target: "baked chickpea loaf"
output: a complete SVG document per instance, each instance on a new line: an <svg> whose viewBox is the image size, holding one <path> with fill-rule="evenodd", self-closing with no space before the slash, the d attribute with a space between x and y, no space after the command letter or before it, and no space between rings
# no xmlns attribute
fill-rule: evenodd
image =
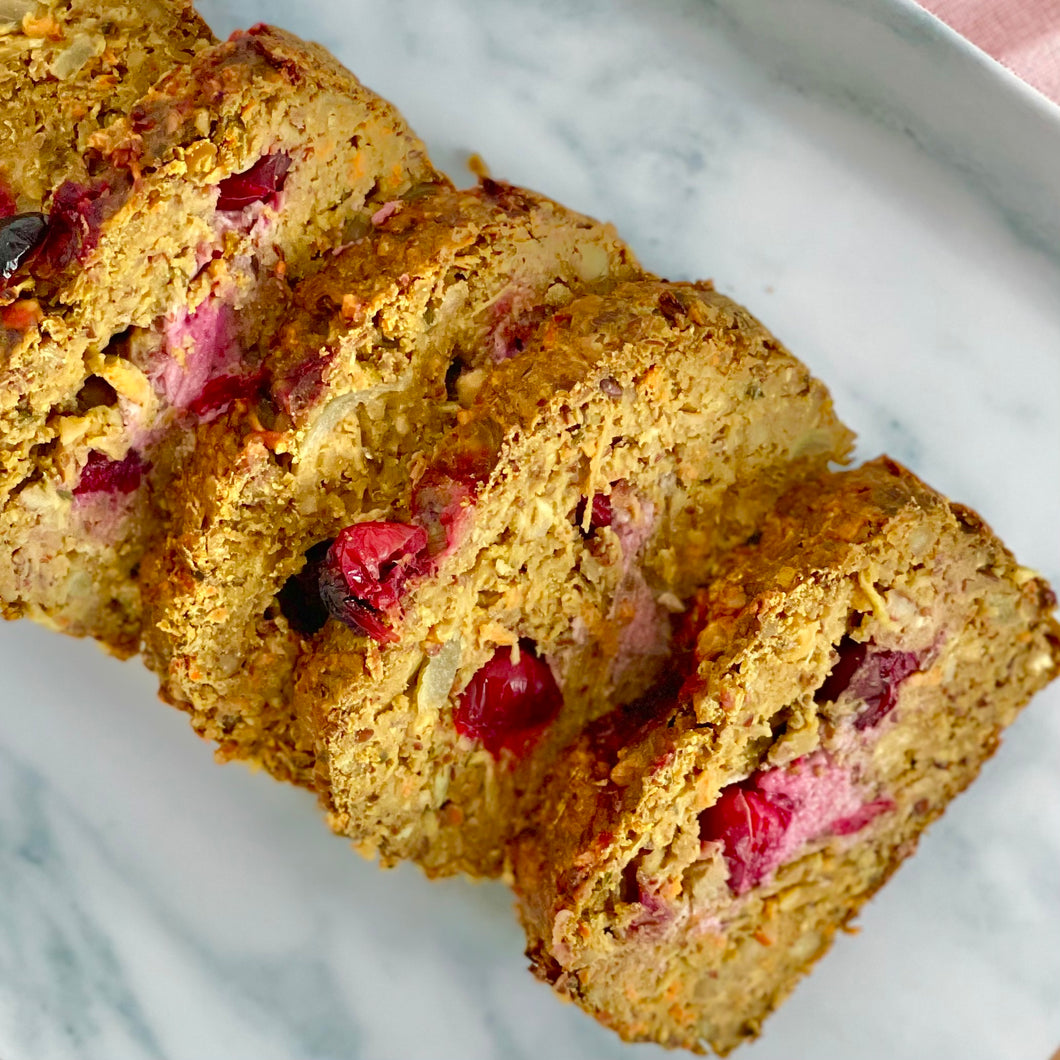
<svg viewBox="0 0 1060 1060"><path fill-rule="evenodd" d="M407 519L409 475L456 419L492 367L515 354L544 313L584 289L641 274L636 262L612 229L522 189L487 181L469 191L422 187L386 206L319 272L296 289L293 307L265 361L272 380L271 395L242 420L231 417L201 428L195 454L173 490L179 499L169 531L144 564L146 662L160 674L164 696L189 711L196 730L219 743L221 756L256 759L277 776L311 782L313 755L289 724L293 661L327 615L311 579L315 557L343 527L369 512L378 518Z"/></svg>
<svg viewBox="0 0 1060 1060"><path fill-rule="evenodd" d="M577 298L543 320L522 354L498 366L413 484L410 523L358 523L340 533L323 563L319 584L334 616L298 663L295 710L317 749L318 787L334 828L386 863L410 857L432 874L501 872L504 848L558 749L598 712L641 691L665 662L670 617L715 570L720 554L752 533L785 487L846 457L852 436L835 418L826 389L743 309L707 287L643 279Z"/></svg>
<svg viewBox="0 0 1060 1060"><path fill-rule="evenodd" d="M605 716L581 736L556 763L533 820L512 846L515 887L535 972L625 1038L723 1053L758 1033L763 1021L828 947L832 937L915 848L922 830L971 782L1027 699L1056 676L1060 660L1060 628L1050 613L1057 601L1046 584L1014 559L976 514L939 496L896 463L884 459L795 488L781 501L756 543L736 550L692 610L668 677L638 702Z"/></svg>
<svg viewBox="0 0 1060 1060"><path fill-rule="evenodd" d="M333 829L386 865L411 858L433 876L456 872L512 879L535 973L627 1039L724 1053L751 1037L997 746L1003 728L1060 667L1060 636L1051 589L1016 561L973 512L947 501L886 457L842 474L853 441L822 385L743 309L705 284L670 283L645 274L613 229L531 192L488 179L455 191L395 109L362 86L323 49L262 25L218 43L185 0L3 0L0 16L0 614L34 618L127 656L141 646L167 700L185 710L222 759L243 759L317 792Z"/></svg>
<svg viewBox="0 0 1060 1060"><path fill-rule="evenodd" d="M36 238L11 270L2 292L0 427L5 440L0 478L0 596L6 616L30 615L71 633L95 635L119 654L136 649L140 629L137 563L169 496L168 480L195 440L193 429L255 392L260 382L258 350L280 317L289 280L309 273L348 231L415 184L440 179L395 110L363 87L322 49L261 25L180 61L122 115L90 135L84 154L87 179L66 179L45 193Z"/></svg>

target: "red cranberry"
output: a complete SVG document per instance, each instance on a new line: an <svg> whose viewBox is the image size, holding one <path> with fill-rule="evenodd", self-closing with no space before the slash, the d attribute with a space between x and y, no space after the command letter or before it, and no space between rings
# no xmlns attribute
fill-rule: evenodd
<svg viewBox="0 0 1060 1060"><path fill-rule="evenodd" d="M0 217L5 218L13 215L17 213L17 204L15 196L8 185L0 178Z"/></svg>
<svg viewBox="0 0 1060 1060"><path fill-rule="evenodd" d="M699 815L700 841L721 841L729 872L729 885L735 894L742 894L759 883L770 866L772 853L781 841L791 822L792 809L779 798L773 799L755 788L750 781L724 788L716 803Z"/></svg>
<svg viewBox="0 0 1060 1060"><path fill-rule="evenodd" d="M330 613L356 631L366 634L381 642L394 642L397 638L391 621L400 614L400 602L408 577L419 570L418 562L427 545L427 534L421 527L393 522L366 522L348 527L340 532L328 550L319 576L320 594Z"/></svg>
<svg viewBox="0 0 1060 1060"><path fill-rule="evenodd" d="M324 389L324 374L334 358L334 352L328 352L319 356L315 356L302 361L277 382L273 390L273 395L277 403L292 416L296 417L307 410L317 401Z"/></svg>
<svg viewBox="0 0 1060 1060"><path fill-rule="evenodd" d="M151 465L143 461L139 454L132 450L123 460L111 460L98 451L92 451L81 473L80 479L73 492L77 495L99 492L129 494L138 488L145 473L149 470Z"/></svg>
<svg viewBox="0 0 1060 1060"><path fill-rule="evenodd" d="M516 756L524 755L541 736L558 714L563 704L562 696L549 665L536 655L531 641L520 640L518 664L512 661L512 648L499 647L490 660L476 672L462 694L454 712L454 724L458 732L480 742L495 757L505 748Z"/></svg>
<svg viewBox="0 0 1060 1060"><path fill-rule="evenodd" d="M868 644L856 642L846 635L837 647L838 658L832 670L815 693L814 700L818 703L835 702L849 685L854 675L863 664L868 651Z"/></svg>
<svg viewBox="0 0 1060 1060"><path fill-rule="evenodd" d="M880 651L870 650L871 644L860 644L845 636L837 648L839 657L833 669L814 696L817 703L834 702L848 687L854 695L865 702L865 706L854 720L855 729L862 730L875 726L892 710L897 701L898 691L902 682L919 668L920 662L918 656L911 652L884 650Z"/></svg>
<svg viewBox="0 0 1060 1060"><path fill-rule="evenodd" d="M263 373L259 372L249 375L222 375L209 380L199 395L188 404L187 408L194 415L201 418L212 417L226 410L235 401L239 399L252 400L257 394L263 380Z"/></svg>
<svg viewBox="0 0 1060 1060"><path fill-rule="evenodd" d="M838 820L832 825L831 830L834 834L842 836L856 833L865 827L879 815L895 808L895 804L892 800L884 798L865 804L852 815Z"/></svg>
<svg viewBox="0 0 1060 1060"><path fill-rule="evenodd" d="M281 190L292 161L286 152L281 151L263 157L246 171L229 176L220 182L217 209L224 211L237 211L255 202L264 200Z"/></svg>
<svg viewBox="0 0 1060 1060"><path fill-rule="evenodd" d="M591 536L594 530L612 525L613 515L612 502L610 496L594 493L590 518L589 530L584 536ZM575 524L580 529L583 525L586 506L586 499L583 498L576 507L575 514Z"/></svg>
<svg viewBox="0 0 1060 1060"><path fill-rule="evenodd" d="M44 237L47 229L47 223L43 214L34 212L5 216L0 222L0 281L7 282L40 244Z"/></svg>
<svg viewBox="0 0 1060 1060"><path fill-rule="evenodd" d="M98 179L86 185L71 181L64 182L52 196L46 231L35 259L34 270L43 275L54 275L75 262L82 263L98 244L102 225L105 218L110 215L126 189L118 187L113 188L107 179Z"/></svg>
<svg viewBox="0 0 1060 1060"><path fill-rule="evenodd" d="M856 729L861 730L875 726L892 710L897 701L899 687L904 680L919 669L919 661L915 653L899 651L883 651L870 653L862 670L858 675L855 690L867 705L856 717L854 723Z"/></svg>

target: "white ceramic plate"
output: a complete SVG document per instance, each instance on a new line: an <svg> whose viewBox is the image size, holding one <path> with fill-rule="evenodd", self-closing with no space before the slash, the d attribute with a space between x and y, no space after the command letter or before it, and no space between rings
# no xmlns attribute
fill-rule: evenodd
<svg viewBox="0 0 1060 1060"><path fill-rule="evenodd" d="M1060 122L1056 110L910 4L880 0L718 0L711 2L412 0L406 2L209 0L203 10L219 32L266 19L327 43L363 80L397 102L452 176L463 181L465 154L478 150L498 174L614 221L651 268L671 277L712 277L766 322L833 387L841 415L860 432L863 457L885 450L958 499L977 507L1027 563L1060 580ZM507 893L500 885L430 884L409 867L384 875L328 834L309 797L236 767L218 768L178 713L158 704L147 673L24 624L0 628L0 1056L7 1060L411 1058L588 1058L663 1055L651 1047L629 1048L528 976ZM865 1060L1044 1060L1060 1042L1060 798L1060 694L1042 694L1012 730L1000 752L861 919L861 935L843 938L742 1057Z"/></svg>

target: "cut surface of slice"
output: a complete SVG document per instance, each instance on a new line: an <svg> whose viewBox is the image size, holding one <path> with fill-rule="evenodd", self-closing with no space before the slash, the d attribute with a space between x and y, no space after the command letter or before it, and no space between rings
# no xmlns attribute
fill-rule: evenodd
<svg viewBox="0 0 1060 1060"><path fill-rule="evenodd" d="M325 252L384 205L416 185L440 179L395 109L362 86L320 48L261 25L198 51L168 72L121 116L95 132L86 151L89 181L66 179L45 194L43 227L8 278L2 294L0 427L5 439L0 470L0 600L8 617L29 615L70 633L94 635L119 654L134 651L139 639L139 595L134 576L144 545L169 501L168 480L194 443L194 427L253 397L262 383L260 351L283 311L289 282L315 270Z"/></svg>
<svg viewBox="0 0 1060 1060"><path fill-rule="evenodd" d="M516 354L544 314L588 287L641 275L636 262L612 229L528 191L488 181L469 191L430 186L384 204L350 243L294 292L294 304L266 358L271 392L242 424L224 418L200 429L196 453L173 490L178 500L169 532L144 565L147 663L161 676L164 697L189 710L196 731L220 744L222 757L254 758L279 776L306 780L313 756L291 735L290 714L292 666L305 638L316 632L325 617L316 582L321 552L341 530L357 518L408 519L409 475L456 420L493 366Z"/></svg>
<svg viewBox="0 0 1060 1060"><path fill-rule="evenodd" d="M656 675L668 651L669 617L713 571L719 554L751 535L784 488L846 456L852 436L835 418L826 389L742 308L707 287L643 279L578 298L544 318L520 355L504 362L490 375L458 426L444 438L414 483L408 522L426 532L427 545L403 559L401 593L376 608L336 549L324 557L332 616L299 664L295 711L316 746L319 789L334 828L386 862L411 857L433 875L461 870L487 876L502 871L504 845L559 748L602 708L635 695Z"/></svg>
<svg viewBox="0 0 1060 1060"><path fill-rule="evenodd" d="M215 40L188 0L68 0L43 4L33 0L11 0L0 15L0 114L0 200L7 208L1 214L40 211L48 194L65 180L87 182L86 156L94 136L113 121L118 120L171 68L187 61Z"/></svg>
<svg viewBox="0 0 1060 1060"><path fill-rule="evenodd" d="M626 1038L702 1051L707 1044L722 1054L757 1034L763 1021L829 946L832 938L913 850L923 829L973 780L1026 700L1058 674L1060 643L1053 591L1031 571L1021 567L974 513L939 496L904 469L883 457L855 471L832 474L783 497L756 544L737 549L689 613L669 679L637 702L601 718L565 750L528 828L512 846L514 882L536 974Z"/></svg>

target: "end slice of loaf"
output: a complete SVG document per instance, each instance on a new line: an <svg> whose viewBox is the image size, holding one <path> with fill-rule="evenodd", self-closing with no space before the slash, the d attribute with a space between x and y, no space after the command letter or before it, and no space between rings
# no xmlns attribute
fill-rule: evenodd
<svg viewBox="0 0 1060 1060"><path fill-rule="evenodd" d="M145 2L102 0L69 0L40 4L33 0L14 0L4 8L3 19L11 18L0 38L0 196L11 213L40 210L47 196L65 180L87 181L86 156L95 133L123 116L165 73L216 41L188 0L149 0Z"/></svg>
<svg viewBox="0 0 1060 1060"><path fill-rule="evenodd" d="M973 511L947 501L898 465L884 459L801 486L784 498L756 544L734 552L723 575L698 599L668 677L637 703L606 716L583 734L558 761L532 823L513 845L514 881L535 972L625 1038L702 1051L707 1044L722 1054L758 1033L764 1020L829 946L833 936L916 847L921 832L976 775L1028 698L1055 677L1060 663L1060 628L1050 614L1056 599L1043 581L1016 561Z"/></svg>

